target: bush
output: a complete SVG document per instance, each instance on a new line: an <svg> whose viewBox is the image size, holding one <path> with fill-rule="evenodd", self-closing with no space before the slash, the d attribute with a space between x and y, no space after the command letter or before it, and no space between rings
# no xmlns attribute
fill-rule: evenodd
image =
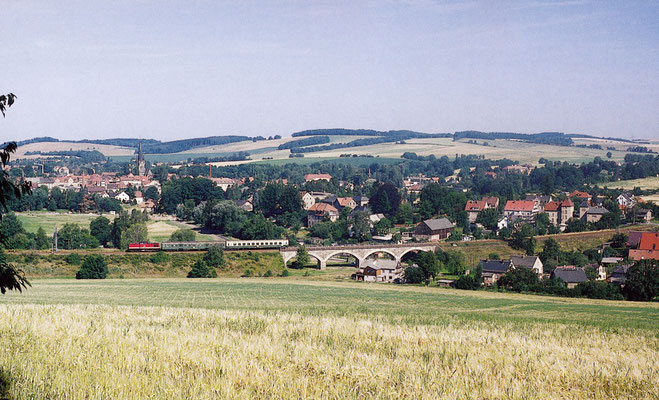
<svg viewBox="0 0 659 400"><path fill-rule="evenodd" d="M466 276L461 276L458 280L454 282L454 286L456 289L467 290L476 290L480 287L480 283L473 277L470 275L464 275Z"/></svg>
<svg viewBox="0 0 659 400"><path fill-rule="evenodd" d="M253 274L251 269L246 269L244 272L243 277L251 277Z"/></svg>
<svg viewBox="0 0 659 400"><path fill-rule="evenodd" d="M282 277L286 277L290 276L290 271L288 269L284 269L280 275Z"/></svg>
<svg viewBox="0 0 659 400"><path fill-rule="evenodd" d="M196 237L196 233L193 230L185 228L187 229L180 229L172 233L170 237L170 241L179 242L188 242L195 241Z"/></svg>
<svg viewBox="0 0 659 400"><path fill-rule="evenodd" d="M76 274L76 279L106 279L108 272L108 270L105 259L102 255L87 255L80 269Z"/></svg>
<svg viewBox="0 0 659 400"><path fill-rule="evenodd" d="M224 253L222 249L218 246L212 246L206 253L203 258L204 262L209 266L215 268L223 266L225 263Z"/></svg>
<svg viewBox="0 0 659 400"><path fill-rule="evenodd" d="M4 370L0 369L0 400L11 399L10 395L11 381L9 375Z"/></svg>
<svg viewBox="0 0 659 400"><path fill-rule="evenodd" d="M270 277L274 276L273 271L269 269L268 269L264 275L262 276L266 277Z"/></svg>
<svg viewBox="0 0 659 400"><path fill-rule="evenodd" d="M519 292L531 290L532 287L538 284L538 277L536 273L530 269L522 267L512 269L502 275L498 282L499 287L504 287L507 289Z"/></svg>
<svg viewBox="0 0 659 400"><path fill-rule="evenodd" d="M217 273L214 268L210 267L202 260L199 260L194 263L192 268L189 272L187 276L189 278L213 278L217 277Z"/></svg>
<svg viewBox="0 0 659 400"><path fill-rule="evenodd" d="M166 253L162 251L158 251L150 256L150 262L154 264L165 264L169 261L169 257Z"/></svg>
<svg viewBox="0 0 659 400"><path fill-rule="evenodd" d="M82 262L82 257L77 253L71 253L65 257L65 260L68 264L73 265L80 265Z"/></svg>

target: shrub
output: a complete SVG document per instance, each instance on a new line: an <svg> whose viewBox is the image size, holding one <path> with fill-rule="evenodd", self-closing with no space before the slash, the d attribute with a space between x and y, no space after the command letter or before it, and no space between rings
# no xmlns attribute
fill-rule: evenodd
<svg viewBox="0 0 659 400"><path fill-rule="evenodd" d="M82 257L77 253L71 253L65 257L65 260L68 264L73 265L80 265L82 262Z"/></svg>
<svg viewBox="0 0 659 400"><path fill-rule="evenodd" d="M467 290L476 290L480 287L480 283L476 279L470 275L465 275L460 277L457 281L454 282L454 286L456 289Z"/></svg>
<svg viewBox="0 0 659 400"><path fill-rule="evenodd" d="M2 400L7 399L7 400L11 399L10 395L11 381L9 375L4 370L0 369L0 400Z"/></svg>
<svg viewBox="0 0 659 400"><path fill-rule="evenodd" d="M76 274L76 279L106 279L108 272L108 270L105 259L102 255L87 255L80 269Z"/></svg>
<svg viewBox="0 0 659 400"><path fill-rule="evenodd" d="M538 284L538 277L536 273L530 269L521 267L523 268L514 268L503 274L497 283L499 287L503 287L518 292L526 291L530 290L533 286Z"/></svg>
<svg viewBox="0 0 659 400"><path fill-rule="evenodd" d="M150 256L150 262L156 264L165 264L169 261L169 257L166 253L162 251L158 251Z"/></svg>
<svg viewBox="0 0 659 400"><path fill-rule="evenodd" d="M196 237L196 233L192 230L187 228L183 229L180 229L172 233L170 237L170 241L181 242L188 242L195 241Z"/></svg>
<svg viewBox="0 0 659 400"><path fill-rule="evenodd" d="M290 271L288 269L284 269L280 275L282 277L286 277L290 276Z"/></svg>
<svg viewBox="0 0 659 400"><path fill-rule="evenodd" d="M217 277L217 273L214 268L209 267L203 260L197 260L193 265L192 269L189 272L187 276L189 278L213 278Z"/></svg>
<svg viewBox="0 0 659 400"><path fill-rule="evenodd" d="M209 266L215 268L225 265L224 251L218 246L212 246L206 253L203 258L204 262Z"/></svg>
<svg viewBox="0 0 659 400"><path fill-rule="evenodd" d="M266 277L270 277L274 276L273 271L269 269L268 269L264 275L262 276Z"/></svg>
<svg viewBox="0 0 659 400"><path fill-rule="evenodd" d="M244 272L243 277L251 277L253 273L252 274L252 270L248 268Z"/></svg>

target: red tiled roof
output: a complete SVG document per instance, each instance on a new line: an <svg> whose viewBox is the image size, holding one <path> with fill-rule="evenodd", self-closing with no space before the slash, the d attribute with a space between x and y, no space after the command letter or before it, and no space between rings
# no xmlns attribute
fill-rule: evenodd
<svg viewBox="0 0 659 400"><path fill-rule="evenodd" d="M645 232L642 233L638 248L638 249L643 250L659 250L659 233L655 232Z"/></svg>
<svg viewBox="0 0 659 400"><path fill-rule="evenodd" d="M304 175L305 181L316 180L320 180L322 179L331 180L332 178L333 177L329 174L306 174L305 177Z"/></svg>
<svg viewBox="0 0 659 400"><path fill-rule="evenodd" d="M485 207L485 202L484 200L476 201L472 200L468 200L465 206L465 211L482 211Z"/></svg>
<svg viewBox="0 0 659 400"><path fill-rule="evenodd" d="M544 211L558 211L560 204L557 202L552 201L548 203L547 203L544 208Z"/></svg>
<svg viewBox="0 0 659 400"><path fill-rule="evenodd" d="M569 197L590 198L591 197L588 193L580 191L576 191L576 190L569 194Z"/></svg>
<svg viewBox="0 0 659 400"><path fill-rule="evenodd" d="M507 201L504 211L525 211L532 212L535 206L535 202L533 201L520 200L516 201L512 200Z"/></svg>
<svg viewBox="0 0 659 400"><path fill-rule="evenodd" d="M316 203L310 207L308 211L313 212L318 214L327 213L338 213L337 209L331 205L326 203Z"/></svg>

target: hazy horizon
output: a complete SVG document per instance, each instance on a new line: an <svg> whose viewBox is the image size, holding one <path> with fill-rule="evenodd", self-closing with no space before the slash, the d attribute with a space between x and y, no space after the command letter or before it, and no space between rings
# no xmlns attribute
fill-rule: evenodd
<svg viewBox="0 0 659 400"><path fill-rule="evenodd" d="M0 16L4 64L0 93L14 92L19 99L0 122L3 140L22 140L43 136L74 140L131 137L167 140L224 135L287 136L296 131L325 128L392 130L405 129L431 133L470 130L532 133L550 131L608 137L659 139L659 1L628 2L576 0L543 1L535 0L502 2L409 0L405 1L239 2L158 2L143 0L106 3L93 1L45 2L4 2Z"/></svg>

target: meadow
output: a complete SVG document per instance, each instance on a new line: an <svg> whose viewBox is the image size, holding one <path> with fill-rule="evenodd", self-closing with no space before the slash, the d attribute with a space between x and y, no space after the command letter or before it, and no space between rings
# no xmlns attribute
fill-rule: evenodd
<svg viewBox="0 0 659 400"><path fill-rule="evenodd" d="M67 280L34 280L33 287L22 294L13 293L0 297L0 366L13 380L12 394L18 399L37 398L95 399L108 398L172 399L245 398L262 399L319 398L348 399L378 398L451 399L656 399L659 395L659 304L647 304L462 291L448 289L279 278L262 279L187 280L183 279L79 281Z"/></svg>

